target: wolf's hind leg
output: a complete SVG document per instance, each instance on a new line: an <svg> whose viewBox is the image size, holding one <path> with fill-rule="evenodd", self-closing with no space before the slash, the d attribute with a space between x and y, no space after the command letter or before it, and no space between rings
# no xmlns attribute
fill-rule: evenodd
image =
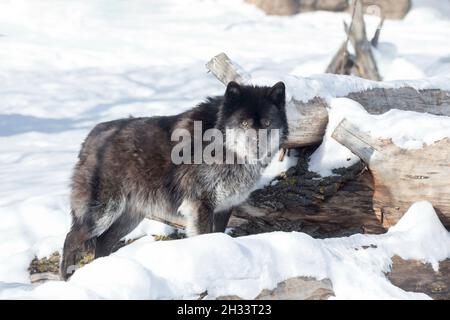
<svg viewBox="0 0 450 320"><path fill-rule="evenodd" d="M97 238L96 243L95 254L95 258L106 256L110 254L113 250L115 245L125 236L136 228L138 224L142 221L144 217L136 214L132 214L128 211L125 211L106 231Z"/></svg>
<svg viewBox="0 0 450 320"><path fill-rule="evenodd" d="M79 224L75 222L72 226L71 229L67 235L64 243L63 254L60 269L60 274L62 279L66 280L75 272L76 268L76 259L77 253L81 250L84 245L86 241L90 240L93 236L87 225L83 224Z"/></svg>

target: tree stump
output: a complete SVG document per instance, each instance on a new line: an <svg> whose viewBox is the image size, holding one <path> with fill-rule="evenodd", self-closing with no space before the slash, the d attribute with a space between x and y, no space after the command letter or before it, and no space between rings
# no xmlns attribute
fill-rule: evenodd
<svg viewBox="0 0 450 320"><path fill-rule="evenodd" d="M366 163L374 179L374 186L373 204L375 213L385 227L389 227L396 223L414 202L422 200L427 200L431 202L444 225L450 226L450 139L445 138L420 149L406 150L395 145L391 139L379 139L362 132L354 125L345 119L337 127L332 135L334 139L349 149Z"/></svg>

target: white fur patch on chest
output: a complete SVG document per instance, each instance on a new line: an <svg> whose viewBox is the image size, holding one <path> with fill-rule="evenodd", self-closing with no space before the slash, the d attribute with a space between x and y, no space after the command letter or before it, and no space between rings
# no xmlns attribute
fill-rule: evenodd
<svg viewBox="0 0 450 320"><path fill-rule="evenodd" d="M253 190L260 175L262 169L258 166L250 166L245 166L245 170L241 170L241 172L235 172L233 179L226 179L218 183L215 188L215 202L216 206L214 211L216 212L229 209L233 206L239 205L245 201Z"/></svg>
<svg viewBox="0 0 450 320"><path fill-rule="evenodd" d="M234 206L236 206L244 202L248 197L250 193L250 191L245 191L243 192L237 193L230 196L225 196L218 199L217 203L218 203L214 211L215 212L217 212L227 210Z"/></svg>

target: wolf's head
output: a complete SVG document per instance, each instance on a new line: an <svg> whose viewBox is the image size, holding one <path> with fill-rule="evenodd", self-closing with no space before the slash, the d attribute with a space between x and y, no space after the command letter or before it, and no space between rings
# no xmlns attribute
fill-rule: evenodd
<svg viewBox="0 0 450 320"><path fill-rule="evenodd" d="M266 160L272 157L279 148L280 144L286 139L288 133L285 106L285 86L283 82L278 82L273 87L259 86L252 86L240 85L235 82L230 82L227 86L224 97L223 103L220 109L217 125L218 128L225 132L226 144L227 149L235 152L238 157L245 158L250 161L260 160Z"/></svg>

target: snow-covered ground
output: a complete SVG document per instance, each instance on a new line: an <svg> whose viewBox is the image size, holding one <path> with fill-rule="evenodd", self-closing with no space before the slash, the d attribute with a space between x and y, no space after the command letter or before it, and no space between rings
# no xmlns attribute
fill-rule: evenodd
<svg viewBox="0 0 450 320"><path fill-rule="evenodd" d="M390 257L394 254L433 262L450 256L448 235L427 203L420 203L388 234L380 236L356 236L339 239L315 240L301 233L274 233L235 239L218 234L170 242L153 242L151 235L170 232L169 227L146 220L134 233L148 235L114 254L80 269L68 283L52 282L34 288L29 285L28 265L35 256L44 257L60 249L70 223L68 196L70 175L82 140L96 123L129 115L140 116L174 114L193 106L209 95L221 94L225 88L207 72L204 65L216 53L225 52L256 79L263 79L269 74L308 77L322 72L344 39L341 21L350 19L346 13L315 12L289 17L270 17L239 0L183 0L126 1L112 0L50 1L1 0L0 5L0 187L0 297L107 298L149 298L192 297L207 288L210 295L237 294L251 298L260 288L273 286L277 282L296 275L310 275L330 278L338 298L423 298L390 285L381 273L389 268ZM375 53L384 80L414 80L418 86L427 86L430 82L446 84L450 73L450 4L446 1L415 1L412 10L403 21L386 21L382 30L380 47ZM368 32L372 34L378 22L377 17L367 17ZM307 92L296 93L306 98L311 92L331 89L327 87L313 87ZM375 244L377 248L354 250L367 243ZM285 169L293 159L288 159L274 171ZM355 85L364 86L365 82L355 80ZM326 158L326 147L320 158Z"/></svg>
<svg viewBox="0 0 450 320"><path fill-rule="evenodd" d="M398 255L405 259L418 259L429 262L437 271L438 261L450 256L450 235L440 222L430 203L417 201L408 211L398 224L383 235L354 235L349 237L320 240L298 232L278 232L235 238L219 233L205 235L187 239L162 242L155 242L149 237L142 238L108 257L98 259L78 270L68 282L52 281L37 287L23 284L5 284L6 289L0 292L0 297L19 298L51 298L96 299L100 298L115 299L195 299L207 290L209 299L225 295L235 295L249 299L256 297L263 289L275 287L278 282L297 276L311 276L319 279L330 278L336 297L342 299L388 299L425 299L429 297L421 293L406 292L390 283L383 273L389 271L392 255Z"/></svg>

